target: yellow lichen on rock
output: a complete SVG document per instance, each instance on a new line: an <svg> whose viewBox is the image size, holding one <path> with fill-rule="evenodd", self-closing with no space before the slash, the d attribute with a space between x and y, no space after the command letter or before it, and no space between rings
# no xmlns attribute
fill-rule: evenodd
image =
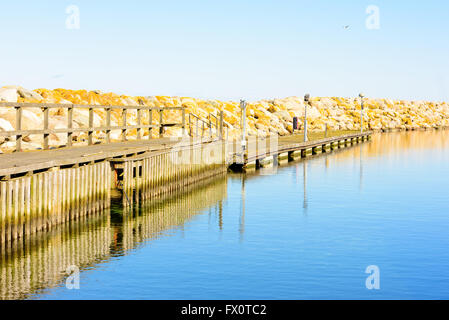
<svg viewBox="0 0 449 320"><path fill-rule="evenodd" d="M239 102L233 101L205 100L188 97L150 96L128 96L98 91L55 89L38 89L31 91L18 86L7 86L0 88L0 101L13 102L70 104L90 105L147 106L159 108L184 107L187 114L192 113L206 120L210 113L217 115L223 110L224 120L230 137L240 136L241 111ZM411 129L449 126L449 104L442 102L408 101L399 100L365 98L365 127L372 130L391 129ZM248 102L246 116L247 120L248 134L263 136L270 134L288 135L293 132L293 117L298 117L300 128L303 124L304 112L304 100L298 97L289 97L281 99ZM333 97L312 97L307 112L310 131L322 131L326 126L331 130L351 130L360 128L360 99ZM42 129L42 112L38 109L29 109L23 113L23 129ZM0 131L11 131L15 126L15 114L13 109L0 107ZM67 108L51 109L50 128L64 128ZM75 127L87 127L89 118L88 110L75 109L73 118ZM163 121L181 123L181 113L174 110L166 110ZM101 109L94 109L94 126L104 126L106 116L105 111ZM137 110L129 110L127 117L127 125L137 125ZM121 114L119 110L113 110L111 116L111 125L121 125ZM64 134L50 136L52 144L61 145L66 143ZM180 135L182 131L178 128L171 128L166 131L167 135ZM142 124L149 124L149 116L147 112L142 114ZM159 122L159 118L154 110L152 120L155 125ZM120 132L112 133L113 140L120 140ZM6 138L0 141L0 148L5 148ZM103 139L104 134L96 132L96 138ZM136 129L129 132L130 137L137 134ZM35 146L36 141L28 141L30 147ZM83 133L78 138L83 139ZM29 146L25 143L25 149Z"/></svg>

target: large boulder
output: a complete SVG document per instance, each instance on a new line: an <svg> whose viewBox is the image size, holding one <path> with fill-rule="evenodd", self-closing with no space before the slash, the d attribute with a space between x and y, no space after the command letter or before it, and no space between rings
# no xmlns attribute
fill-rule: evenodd
<svg viewBox="0 0 449 320"><path fill-rule="evenodd" d="M17 102L19 95L17 91L17 88L9 87L4 87L0 88L0 102Z"/></svg>
<svg viewBox="0 0 449 320"><path fill-rule="evenodd" d="M280 119L286 121L292 121L292 118L290 114L285 110L280 110L282 111L278 111L273 114L275 115Z"/></svg>
<svg viewBox="0 0 449 320"><path fill-rule="evenodd" d="M89 111L86 107L86 109L82 108L77 108L73 110L73 118L74 124L78 125L80 127L88 127L89 123ZM93 117L93 123L94 127L99 127L101 126L103 121L101 116L96 112L94 112Z"/></svg>
<svg viewBox="0 0 449 320"><path fill-rule="evenodd" d="M288 97L290 98L286 98L283 104L285 104L284 105L288 111L296 111L304 108L304 102L303 100L298 98L299 97Z"/></svg>
<svg viewBox="0 0 449 320"><path fill-rule="evenodd" d="M22 112L22 130L36 130L43 129L43 119L41 118L30 110L24 109ZM0 126L0 131L14 131L16 127L16 111L12 108L3 108L3 110L0 110L0 122L2 123ZM36 136L23 135L23 141L28 142L32 141L32 139L36 139ZM5 139L0 137L0 144L6 141ZM14 137L12 137L8 140L14 140Z"/></svg>
<svg viewBox="0 0 449 320"><path fill-rule="evenodd" d="M7 120L0 118L0 132L11 131L15 130L14 129L14 128ZM0 145L4 143L9 140L8 137L0 136Z"/></svg>
<svg viewBox="0 0 449 320"><path fill-rule="evenodd" d="M28 109L24 109L22 112L22 130L32 130L43 129L43 118L41 118L35 113ZM0 118L6 121L14 128L16 127L16 111L12 108L3 108L3 110L0 109Z"/></svg>
<svg viewBox="0 0 449 320"><path fill-rule="evenodd" d="M39 93L20 87L17 90L18 95L22 98L25 99L36 100L41 101L39 100L43 100L43 98Z"/></svg>
<svg viewBox="0 0 449 320"><path fill-rule="evenodd" d="M324 97L325 98L321 98L320 101L325 108L337 107L337 102L333 99L332 98Z"/></svg>

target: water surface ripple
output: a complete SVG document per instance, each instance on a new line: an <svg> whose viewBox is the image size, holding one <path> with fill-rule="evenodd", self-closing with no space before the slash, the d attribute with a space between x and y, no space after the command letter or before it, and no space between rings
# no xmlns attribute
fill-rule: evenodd
<svg viewBox="0 0 449 320"><path fill-rule="evenodd" d="M119 206L95 219L80 221L27 241L2 257L0 268L0 297L4 299L309 299L449 299L449 158L449 130L384 134L374 136L372 142L280 167L275 175L231 175L188 190L182 195L143 206L137 214L122 218ZM65 268L73 263L81 267L80 290L68 290L65 286ZM380 290L367 290L365 268L374 264L380 268Z"/></svg>

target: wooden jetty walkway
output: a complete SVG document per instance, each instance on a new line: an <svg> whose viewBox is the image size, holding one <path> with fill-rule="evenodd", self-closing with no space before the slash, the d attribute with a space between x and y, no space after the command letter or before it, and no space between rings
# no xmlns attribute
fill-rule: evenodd
<svg viewBox="0 0 449 320"><path fill-rule="evenodd" d="M303 142L303 134L298 134L281 137L275 135L263 138L251 137L247 137L244 150L237 141L233 141L229 146L228 159L228 164L232 167L245 170L253 170L259 168L287 162L315 155L350 146L370 139L372 132L362 132L318 138L311 141Z"/></svg>
<svg viewBox="0 0 449 320"><path fill-rule="evenodd" d="M186 115L185 108L153 108L141 106L129 107L117 106L49 105L0 103L0 107L14 108L16 116L16 127L14 131L1 131L0 136L15 138L16 153L0 154L0 244L44 230L49 230L58 224L89 215L94 215L109 207L114 193L119 195L126 210L132 210L134 203L176 190L216 175L224 174L228 168L250 170L333 150L367 140L372 132L355 133L318 139L308 142L302 142L302 135L294 135L280 138L276 135L261 138L248 136L245 140L226 140L224 114L209 114L208 120L192 114ZM22 130L22 115L25 108L41 108L44 119L44 128L40 130ZM67 127L62 129L49 129L49 112L51 108L67 108ZM43 149L38 151L22 152L22 139L29 135L43 135ZM88 109L88 128L73 128L74 109ZM62 148L51 148L48 135L57 133L67 135L67 145ZM87 132L87 146L72 146L74 132ZM106 126L94 127L94 112L101 108L106 114ZM163 113L167 111L181 112L180 123L165 123ZM164 130L168 127L181 127L183 136L178 138L164 138ZM111 115L112 109L121 116L122 125L111 126ZM126 115L133 110L137 116L137 125L129 126ZM121 142L112 142L110 135L113 130L121 130ZM104 132L105 139L96 141L94 133ZM130 140L129 130L137 130L136 140ZM159 114L158 124L152 124L153 112ZM159 133L158 138L153 140L151 130L157 128ZM145 129L149 135L144 137Z"/></svg>

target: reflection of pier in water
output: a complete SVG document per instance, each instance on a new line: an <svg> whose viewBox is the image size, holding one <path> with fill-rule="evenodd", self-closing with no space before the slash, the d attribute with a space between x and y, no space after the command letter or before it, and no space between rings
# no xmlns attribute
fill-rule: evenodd
<svg viewBox="0 0 449 320"><path fill-rule="evenodd" d="M8 250L0 250L0 299L25 299L44 292L48 288L64 284L64 280L67 276L67 267L74 265L82 270L94 268L96 264L108 261L109 257L124 255L129 250L136 248L145 241L158 239L163 236L165 231L180 227L197 215L212 207L220 209L222 202L226 197L227 188L226 179L222 177L208 180L202 183L188 187L181 193L153 200L143 204L131 214L122 215L113 207L93 217L85 217L57 227L50 232L41 232L12 243Z"/></svg>

